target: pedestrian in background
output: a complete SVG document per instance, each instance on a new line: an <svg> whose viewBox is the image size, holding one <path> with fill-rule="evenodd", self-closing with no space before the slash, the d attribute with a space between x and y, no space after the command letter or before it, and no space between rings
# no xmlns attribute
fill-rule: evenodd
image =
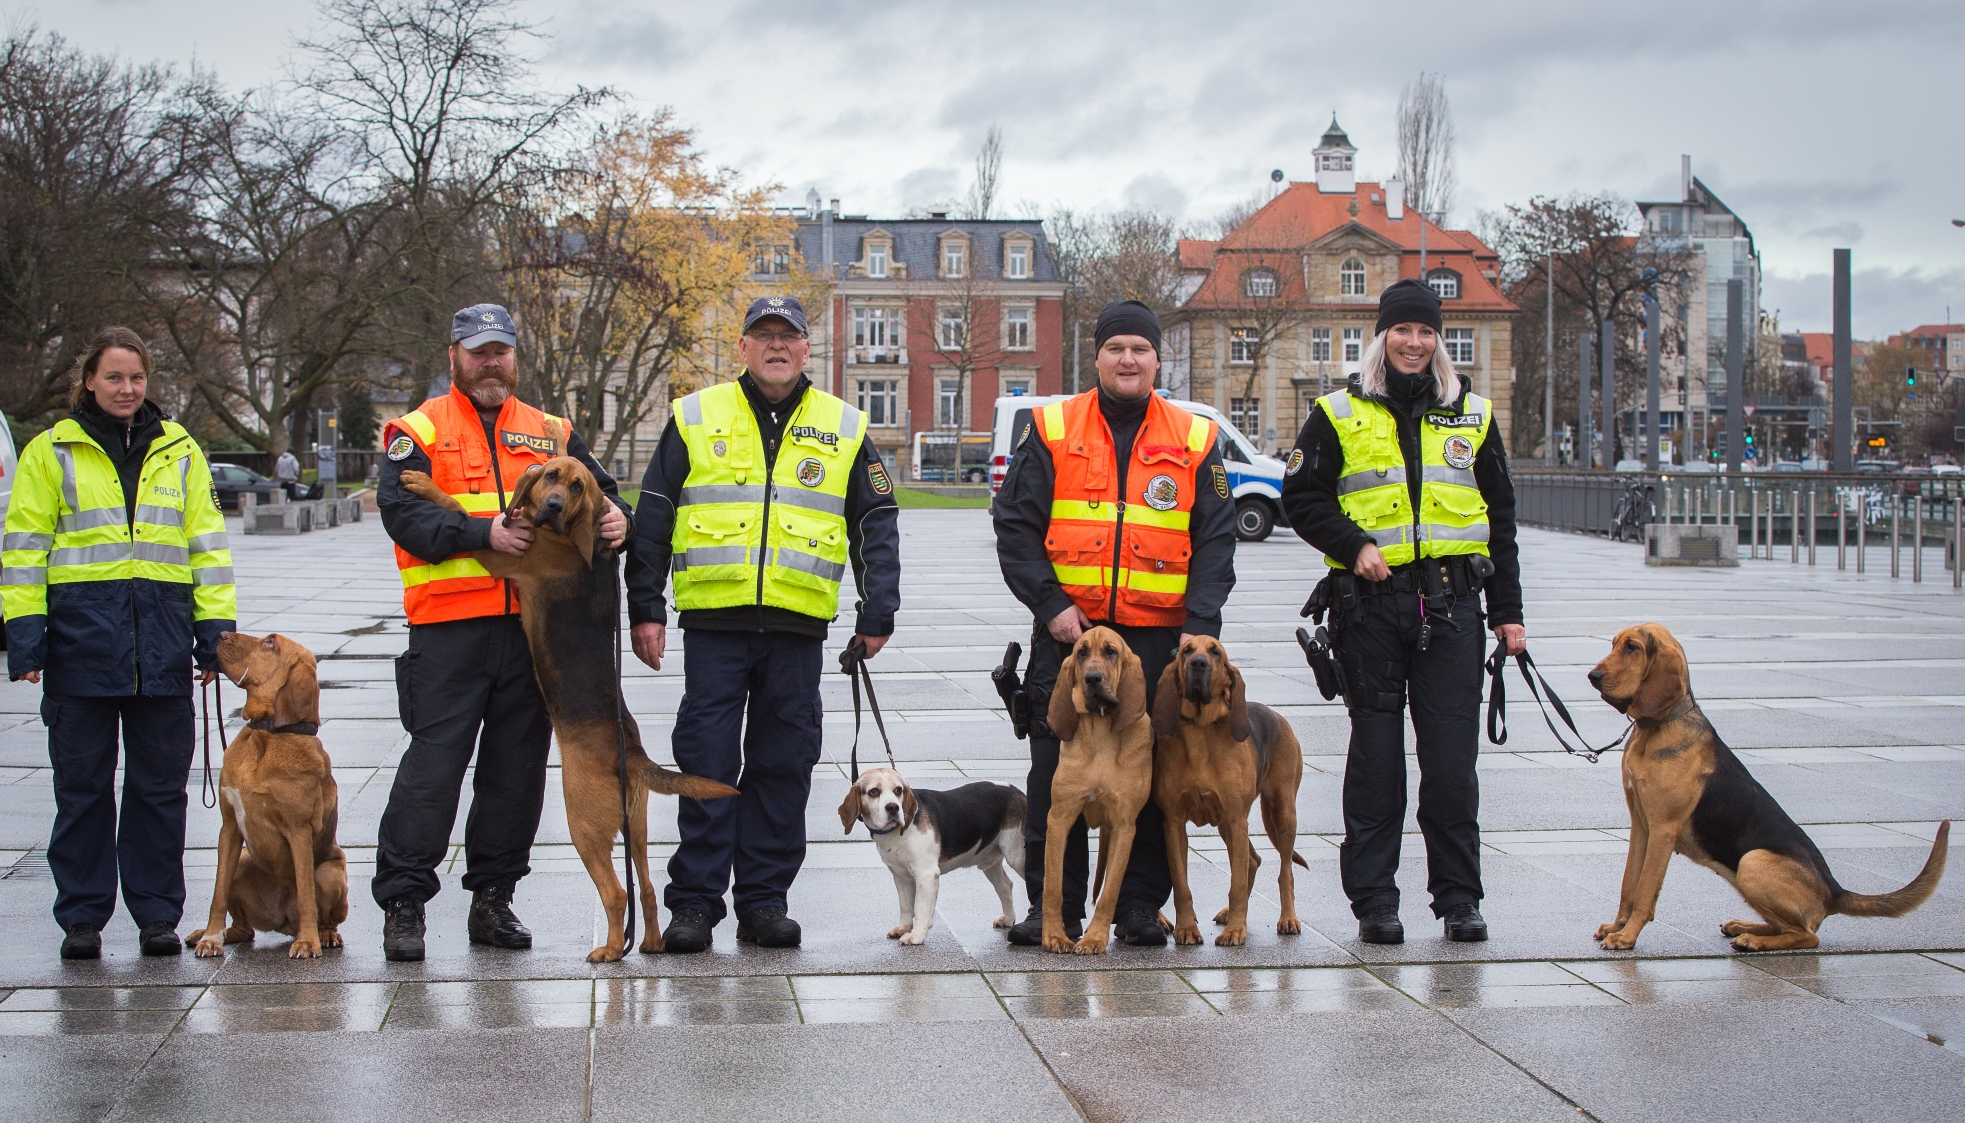
<svg viewBox="0 0 1965 1123"><path fill-rule="evenodd" d="M1486 940L1479 853L1477 759L1484 636L1481 594L1486 598L1486 624L1511 655L1526 650L1512 486L1501 436L1493 427L1493 403L1472 392L1439 343L1442 317L1440 297L1424 282L1405 278L1382 293L1374 337L1345 388L1318 399L1288 459L1281 501L1293 530L1325 554L1330 570L1316 596L1330 605L1335 655L1342 667L1352 730L1343 788L1346 837L1340 852L1340 873L1364 942L1395 945L1404 941L1396 879L1406 803L1404 711L1410 701L1420 777L1417 818L1425 841L1432 908L1451 941Z"/></svg>
<svg viewBox="0 0 1965 1123"><path fill-rule="evenodd" d="M69 416L32 440L21 455L6 518L0 593L6 619L10 679L42 683L57 812L46 855L56 883L55 918L65 932L63 959L98 959L102 929L112 914L119 881L145 955L179 955L188 778L194 744L191 686L195 662L201 684L217 677L217 639L235 627L236 601L228 541L206 457L190 434L145 397L153 362L144 340L128 328L99 330L77 363ZM125 777L120 815L113 790L120 729Z"/></svg>
<svg viewBox="0 0 1965 1123"><path fill-rule="evenodd" d="M275 476L289 500L296 500L300 498L300 464L292 449L288 448L282 452L275 462Z"/></svg>

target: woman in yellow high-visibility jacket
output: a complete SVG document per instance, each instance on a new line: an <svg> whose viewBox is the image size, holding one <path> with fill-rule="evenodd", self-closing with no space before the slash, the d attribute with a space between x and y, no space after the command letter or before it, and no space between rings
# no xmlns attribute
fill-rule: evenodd
<svg viewBox="0 0 1965 1123"><path fill-rule="evenodd" d="M20 457L6 519L0 570L0 603L5 610L10 678L43 684L42 720L48 728L57 810L47 855L56 883L55 917L66 933L60 952L64 959L98 959L103 928L114 909L118 878L145 955L175 955L182 949L175 930L186 898L182 860L194 728L190 699L194 660L204 683L215 678L217 638L235 627L236 601L228 542L205 455L186 431L145 398L152 357L140 336L124 327L100 330L79 360L70 416L30 442ZM120 822L113 787L120 724L125 773Z"/></svg>

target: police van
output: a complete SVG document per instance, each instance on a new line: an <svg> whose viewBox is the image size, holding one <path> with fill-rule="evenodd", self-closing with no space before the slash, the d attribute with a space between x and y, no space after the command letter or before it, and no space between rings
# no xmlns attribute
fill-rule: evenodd
<svg viewBox="0 0 1965 1123"><path fill-rule="evenodd" d="M1155 391L1182 409L1215 422L1219 430L1218 445L1236 503L1236 529L1238 540L1254 542L1266 539L1277 525L1286 525L1279 502L1285 467L1282 461L1263 454L1213 407L1197 402L1171 399L1165 390ZM1068 395L1034 396L1016 395L996 398L990 462L990 484L992 497L1001 487L1015 448L1036 410L1048 404L1068 400Z"/></svg>

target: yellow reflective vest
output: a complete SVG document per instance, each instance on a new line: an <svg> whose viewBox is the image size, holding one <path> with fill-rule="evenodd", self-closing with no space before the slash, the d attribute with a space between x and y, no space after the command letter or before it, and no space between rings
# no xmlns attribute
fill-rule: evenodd
<svg viewBox="0 0 1965 1123"><path fill-rule="evenodd" d="M236 599L229 543L205 455L183 427L167 419L144 455L132 519L114 461L77 421L65 419L31 441L20 457L5 523L4 555L0 555L0 606L5 606L11 674L43 669L49 692L82 696L189 694L194 647L201 662L214 666L217 635L234 627Z"/></svg>
<svg viewBox="0 0 1965 1123"><path fill-rule="evenodd" d="M1448 405L1430 410L1419 420L1422 479L1419 510L1413 510L1406 465L1394 415L1383 403L1352 395L1347 388L1317 399L1336 431L1344 458L1337 485L1340 507L1377 544L1388 566L1400 566L1422 558L1488 553L1489 528L1486 505L1475 479L1473 464L1492 423L1492 403L1474 393L1466 393L1459 411ZM1339 561L1326 557L1329 566L1344 568Z"/></svg>
<svg viewBox="0 0 1965 1123"><path fill-rule="evenodd" d="M839 590L849 562L845 498L866 432L867 419L857 408L828 393L808 387L786 425L773 470L769 470L763 439L740 383L714 385L675 402L676 427L688 451L690 468L681 492L672 537L671 577L676 608L683 611L765 605L831 621L837 614Z"/></svg>

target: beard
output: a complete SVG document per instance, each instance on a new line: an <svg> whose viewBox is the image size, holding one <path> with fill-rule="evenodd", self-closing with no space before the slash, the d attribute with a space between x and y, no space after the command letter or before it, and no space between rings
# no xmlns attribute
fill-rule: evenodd
<svg viewBox="0 0 1965 1123"><path fill-rule="evenodd" d="M459 385L476 406L483 409L498 409L516 392L518 379L515 369L509 370L498 367L481 368L475 376L459 370L453 362L452 369L453 381Z"/></svg>

